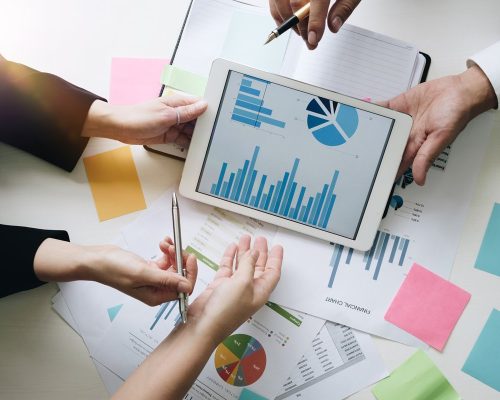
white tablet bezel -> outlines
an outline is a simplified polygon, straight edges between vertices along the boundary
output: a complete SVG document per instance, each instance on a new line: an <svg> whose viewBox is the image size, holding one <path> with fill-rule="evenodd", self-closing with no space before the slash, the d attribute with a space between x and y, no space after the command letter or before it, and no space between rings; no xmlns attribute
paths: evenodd
<svg viewBox="0 0 500 400"><path fill-rule="evenodd" d="M197 121L183 171L180 186L180 193L189 198L234 212L325 240L364 251L371 247L388 200L407 141L412 124L411 116L370 103L284 77L218 58L213 63L204 98L208 103L207 110ZM203 167L213 128L220 105L228 76L230 70L249 75L310 94L327 98L357 108L388 117L394 120L393 128L386 145L384 153L364 212L355 239L348 238L278 216L199 192L196 190Z"/></svg>

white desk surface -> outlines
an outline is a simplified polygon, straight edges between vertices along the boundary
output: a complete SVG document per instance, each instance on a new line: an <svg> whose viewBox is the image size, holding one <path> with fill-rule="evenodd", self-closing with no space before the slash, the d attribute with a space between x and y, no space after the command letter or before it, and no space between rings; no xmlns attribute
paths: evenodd
<svg viewBox="0 0 500 400"><path fill-rule="evenodd" d="M46 0L3 1L0 14L0 52L7 58L53 73L103 96L108 95L111 56L168 58L173 49L187 1L150 0L142 3L129 0ZM80 337L51 310L50 300L56 291L55 284L50 284L31 291L0 299L0 399L102 399L108 396ZM415 44L432 57L429 79L463 71L468 56L500 39L500 2L493 0L470 1L466 0L364 0L351 18L350 22ZM99 224L81 160L73 173L69 174L11 147L0 144L0 222L10 224L67 229L75 243L110 243L123 227L135 218L134 213ZM500 112L496 112L492 137L484 160L463 160L482 163L482 170L464 228L451 280L472 293L472 298L442 354L430 349L429 354L464 399L500 399L499 393L461 372L462 365L493 307L500 309L500 278L477 270L473 266L493 202L500 201ZM141 146L134 146L134 157L148 204L179 179L182 167L181 162L147 152ZM396 367L414 352L413 348L376 338L376 343L389 369ZM86 155L117 147L118 143L100 139L92 140L85 151ZM350 399L374 399L368 388L354 395Z"/></svg>

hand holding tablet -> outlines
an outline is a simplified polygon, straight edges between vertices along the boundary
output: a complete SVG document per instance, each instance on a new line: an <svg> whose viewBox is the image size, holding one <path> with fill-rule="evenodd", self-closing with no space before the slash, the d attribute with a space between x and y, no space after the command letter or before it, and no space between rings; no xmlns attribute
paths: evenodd
<svg viewBox="0 0 500 400"><path fill-rule="evenodd" d="M408 115L306 84L224 60L218 59L213 64L205 96L208 103L208 110L198 119L181 180L180 192L187 197L306 234L361 250L366 250L371 247L396 175L411 127L412 121Z"/></svg>

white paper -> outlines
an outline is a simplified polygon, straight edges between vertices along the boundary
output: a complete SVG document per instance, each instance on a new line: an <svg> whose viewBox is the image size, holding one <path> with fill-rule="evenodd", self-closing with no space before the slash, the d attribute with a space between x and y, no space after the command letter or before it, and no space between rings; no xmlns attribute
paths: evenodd
<svg viewBox="0 0 500 400"><path fill-rule="evenodd" d="M413 183L405 184L401 181L394 194L387 216L380 225L380 241L372 248L373 252L358 252L288 231L279 229L274 241L283 245L285 250L281 280L270 299L277 303L361 330L412 345L421 345L421 342L384 320L385 313L411 265L416 262L445 278L450 274L464 221L491 129L491 115L482 115L473 121L455 142L445 170L431 168L424 188Z"/></svg>
<svg viewBox="0 0 500 400"><path fill-rule="evenodd" d="M267 304L236 331L233 335L242 335L229 340L250 340L249 348L257 346L256 354L248 358L242 357L241 364L246 366L245 361L255 368L253 378L252 389L261 395L271 397L278 393L281 382L286 378L288 371L282 366L294 364L324 323L324 320L288 310L274 304ZM176 300L156 307L148 307L138 302L130 302L124 306L116 320L110 327L93 355L96 359L124 380L170 332L180 320ZM197 282L190 300L194 300L212 280L219 261L227 245L237 240L242 234L263 235L272 238L275 228L252 219L209 207L202 206L204 213L200 214L200 206L191 207L192 202L180 197L179 202L183 224L183 234L188 251L196 252L199 259L198 265L199 269ZM224 375L225 365L220 365L227 352L227 346L223 344L212 356L188 395L198 398L201 387L228 399L237 399L243 387L235 383L244 378L236 369L233 375ZM169 208L166 201L160 201L157 205L141 216L132 229L123 232L128 245L147 256L151 250L147 246L141 246L140 242L148 243L154 241L154 236L160 234L156 226L165 222L157 216L164 215ZM223 375L227 381L236 380L231 383L224 382ZM140 228L140 221L147 224Z"/></svg>
<svg viewBox="0 0 500 400"><path fill-rule="evenodd" d="M335 35L328 33L324 35L317 49L313 51L308 50L301 39L295 36L291 37L282 71L283 74L305 82L360 99L369 99L373 101L389 99L407 90L411 85L417 63L417 48L407 43L351 25L347 24Z"/></svg>
<svg viewBox="0 0 500 400"><path fill-rule="evenodd" d="M283 386L283 392L274 400L293 399L298 398L340 400L388 376L388 372L369 335L328 321L311 344L309 349L301 359L292 373Z"/></svg>

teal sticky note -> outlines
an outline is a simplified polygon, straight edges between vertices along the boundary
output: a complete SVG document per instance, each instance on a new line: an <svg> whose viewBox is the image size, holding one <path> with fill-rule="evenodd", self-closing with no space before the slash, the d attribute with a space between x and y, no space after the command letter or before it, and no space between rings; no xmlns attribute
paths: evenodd
<svg viewBox="0 0 500 400"><path fill-rule="evenodd" d="M468 374L498 391L500 391L500 310L493 309L484 327L464 365L462 371Z"/></svg>
<svg viewBox="0 0 500 400"><path fill-rule="evenodd" d="M264 397L259 395L252 391L248 389L244 388L241 393L238 399L239 400L268 400L268 399Z"/></svg>
<svg viewBox="0 0 500 400"><path fill-rule="evenodd" d="M500 240L500 204L496 203L495 202L487 227L475 265L475 268L500 276L500 246L499 248Z"/></svg>

